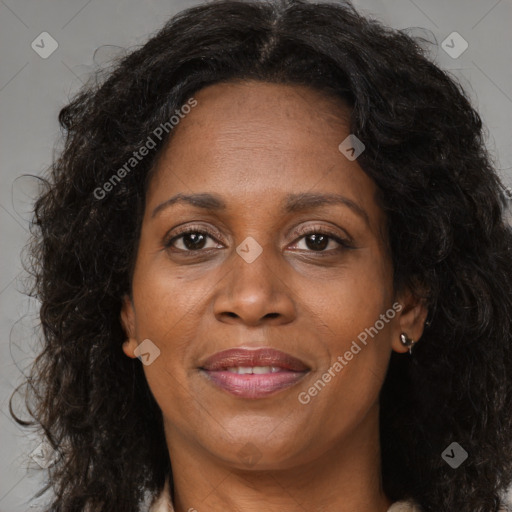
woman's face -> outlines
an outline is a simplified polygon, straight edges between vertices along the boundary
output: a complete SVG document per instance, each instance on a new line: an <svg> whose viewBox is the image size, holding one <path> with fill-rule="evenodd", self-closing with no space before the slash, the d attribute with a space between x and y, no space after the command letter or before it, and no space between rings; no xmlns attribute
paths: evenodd
<svg viewBox="0 0 512 512"><path fill-rule="evenodd" d="M337 147L348 137L349 110L341 103L306 87L251 82L218 84L204 88L195 97L197 104L175 127L172 139L162 154L149 187L133 279L133 298L125 300L121 319L129 336L123 347L126 354L135 358L137 345L144 341L145 376L163 414L169 448L182 446L240 469L254 463L261 469L278 469L314 461L330 450L375 435L378 421L378 397L392 349L405 352L398 339L402 330L416 340L421 334L425 311L407 295L394 296L392 285L392 265L386 239L386 218L376 201L377 188L371 179ZM216 353L239 348L243 349L212 366L208 360ZM240 375L227 368L256 366L255 374ZM274 352L254 352L262 348L272 348L296 359ZM250 359L256 353L263 358Z"/></svg>

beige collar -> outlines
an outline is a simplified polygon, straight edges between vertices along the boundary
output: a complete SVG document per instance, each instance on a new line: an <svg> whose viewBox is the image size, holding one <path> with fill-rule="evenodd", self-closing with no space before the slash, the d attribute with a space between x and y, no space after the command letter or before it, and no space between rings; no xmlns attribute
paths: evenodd
<svg viewBox="0 0 512 512"><path fill-rule="evenodd" d="M174 512L174 509L169 497L170 496L169 489L169 483L167 480L165 486L161 494L155 502L148 512ZM413 504L409 502L402 502L395 502L388 510L388 512L420 512L419 508Z"/></svg>
<svg viewBox="0 0 512 512"><path fill-rule="evenodd" d="M167 479L164 487L160 495L150 508L148 512L174 512L173 506L170 500L170 495L169 480Z"/></svg>

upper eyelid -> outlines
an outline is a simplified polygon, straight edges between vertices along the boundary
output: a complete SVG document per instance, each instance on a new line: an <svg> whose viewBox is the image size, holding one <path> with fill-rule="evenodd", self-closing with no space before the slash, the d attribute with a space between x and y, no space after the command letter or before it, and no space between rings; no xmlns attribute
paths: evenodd
<svg viewBox="0 0 512 512"><path fill-rule="evenodd" d="M336 237L338 238L345 239L348 241L352 241L352 238L344 229L338 228L338 230L343 232L343 234L335 233L335 228L330 228L323 226L314 225L312 226L307 226L301 227L295 230L296 233L302 236L306 236L312 233L319 233L326 234L332 237Z"/></svg>
<svg viewBox="0 0 512 512"><path fill-rule="evenodd" d="M344 235L333 232L335 228L330 228L323 226L314 225L312 226L302 226L295 229L296 237L292 243L294 243L308 235L318 233L326 235L339 243L343 241L350 243L352 242L352 238L343 229ZM187 234L196 232L203 233L218 243L223 244L218 238L222 238L216 234L218 231L214 229L203 227L205 226L192 226L194 225L181 228L177 228L179 231L171 236L167 234L164 238L164 245L169 246L174 241ZM289 230L288 234L294 231L294 230Z"/></svg>
<svg viewBox="0 0 512 512"><path fill-rule="evenodd" d="M193 232L203 232L209 235L213 235L212 230L215 236L222 237L218 230L204 227L205 226L187 226L183 228L177 227L178 232L174 233L173 234L172 238L185 234ZM321 233L330 234L333 236L338 236L333 233L334 228L327 228L329 227L314 225L316 226L302 226L299 228L295 228L295 233L303 236L312 233L320 232ZM344 232L346 237L351 238L346 231L340 228L337 228ZM165 236L165 239L169 237L170 230ZM293 229L288 231L287 235L288 234L294 231Z"/></svg>

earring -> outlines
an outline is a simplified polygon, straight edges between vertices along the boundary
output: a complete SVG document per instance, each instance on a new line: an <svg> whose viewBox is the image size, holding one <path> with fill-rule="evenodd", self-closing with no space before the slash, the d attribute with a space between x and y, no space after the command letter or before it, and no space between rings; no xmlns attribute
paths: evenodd
<svg viewBox="0 0 512 512"><path fill-rule="evenodd" d="M417 342L411 338L408 337L406 333L401 333L400 336L400 340L403 346L407 347L408 349L410 354L412 354L412 351L413 345Z"/></svg>

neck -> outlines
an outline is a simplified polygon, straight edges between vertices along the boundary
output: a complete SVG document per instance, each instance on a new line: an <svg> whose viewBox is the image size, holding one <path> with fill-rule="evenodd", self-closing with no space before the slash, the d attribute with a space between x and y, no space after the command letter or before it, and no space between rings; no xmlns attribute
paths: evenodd
<svg viewBox="0 0 512 512"><path fill-rule="evenodd" d="M303 512L307 510L321 510L327 512L386 512L392 503L382 491L378 426L378 408L374 408L358 426L351 435L332 445L317 457L298 464L283 465L279 468L258 469L257 463L252 469L241 469L211 455L172 429L166 428L167 443L170 448L174 485L173 504L176 512L200 511L221 512L228 510L243 510L247 512Z"/></svg>

